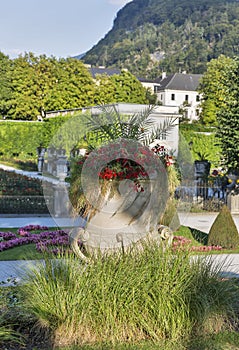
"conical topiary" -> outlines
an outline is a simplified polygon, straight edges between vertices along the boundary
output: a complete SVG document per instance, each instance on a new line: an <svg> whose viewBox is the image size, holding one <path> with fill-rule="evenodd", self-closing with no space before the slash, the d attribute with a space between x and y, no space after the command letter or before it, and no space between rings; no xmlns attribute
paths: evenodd
<svg viewBox="0 0 239 350"><path fill-rule="evenodd" d="M239 236L238 231L230 212L227 206L225 205L224 205L215 220L209 232L208 241L208 245L218 245L224 248L229 249L237 248L239 245Z"/></svg>

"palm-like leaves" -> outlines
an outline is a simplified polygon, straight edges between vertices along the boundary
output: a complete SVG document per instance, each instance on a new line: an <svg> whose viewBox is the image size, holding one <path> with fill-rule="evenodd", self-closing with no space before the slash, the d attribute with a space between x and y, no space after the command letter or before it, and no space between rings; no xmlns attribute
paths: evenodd
<svg viewBox="0 0 239 350"><path fill-rule="evenodd" d="M175 118L167 118L161 125L154 127L155 121L151 116L155 110L155 106L149 106L142 111L129 116L120 114L115 105L109 106L99 106L99 113L87 116L86 127L95 135L96 139L104 143L115 141L119 139L130 139L138 141L146 145L152 143L155 139L159 139L163 133L168 133L173 126L175 126Z"/></svg>

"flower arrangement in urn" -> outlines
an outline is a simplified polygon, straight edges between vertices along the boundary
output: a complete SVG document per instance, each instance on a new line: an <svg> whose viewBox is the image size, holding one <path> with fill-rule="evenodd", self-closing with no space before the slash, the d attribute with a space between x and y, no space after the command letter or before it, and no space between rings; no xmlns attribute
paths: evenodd
<svg viewBox="0 0 239 350"><path fill-rule="evenodd" d="M154 109L153 106L127 119L119 115L118 111L114 108L109 111L103 108L102 113L98 116L89 116L90 134L94 136L95 145L89 144L86 155L72 160L70 185L70 197L76 212L86 217L87 221L86 227L83 233L83 240L87 241L88 245L107 250L117 248L122 245L122 238L124 235L124 244L130 246L133 241L137 241L150 231L154 231L158 224L158 219L164 211L168 197L168 182L166 168L173 164L173 158L167 152L165 147L158 144L150 147L156 139L160 139L160 134L168 131L174 124L175 119L169 119L162 125L154 127L150 116ZM104 118L106 114L107 124Z"/></svg>

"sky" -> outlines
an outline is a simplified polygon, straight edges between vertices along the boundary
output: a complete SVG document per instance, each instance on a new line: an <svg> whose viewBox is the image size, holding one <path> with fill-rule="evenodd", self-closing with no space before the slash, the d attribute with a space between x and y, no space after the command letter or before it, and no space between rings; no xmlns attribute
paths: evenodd
<svg viewBox="0 0 239 350"><path fill-rule="evenodd" d="M75 56L84 53L94 46L99 40L103 38L112 27L117 13L123 6L132 0L10 0L6 1L1 1L0 22L0 51L7 55L11 58L15 58L26 52L32 52L36 55L44 54L47 56L53 56L59 58L63 58Z"/></svg>

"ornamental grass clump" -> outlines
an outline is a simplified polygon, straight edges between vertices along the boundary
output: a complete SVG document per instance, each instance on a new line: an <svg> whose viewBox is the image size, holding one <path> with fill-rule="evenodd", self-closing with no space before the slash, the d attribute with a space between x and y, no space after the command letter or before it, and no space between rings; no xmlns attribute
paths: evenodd
<svg viewBox="0 0 239 350"><path fill-rule="evenodd" d="M224 248L229 249L234 249L238 247L239 245L239 236L238 231L231 214L230 211L226 205L224 205L215 220L209 232L208 239L208 245L218 245Z"/></svg>
<svg viewBox="0 0 239 350"><path fill-rule="evenodd" d="M95 343L106 343L116 344L131 343L145 340L174 342L181 343L192 337L213 319L232 319L234 315L234 309L238 296L238 291L231 281L223 281L220 277L220 270L211 264L211 260L201 258L192 260L188 252L178 252L164 251L155 244L151 243L146 243L143 250L138 251L133 249L130 253L105 256L99 257L87 265L80 262L72 256L62 259L48 259L28 276L27 283L23 285L23 292L25 296L25 306L38 320L40 324L52 332L54 346Z"/></svg>

